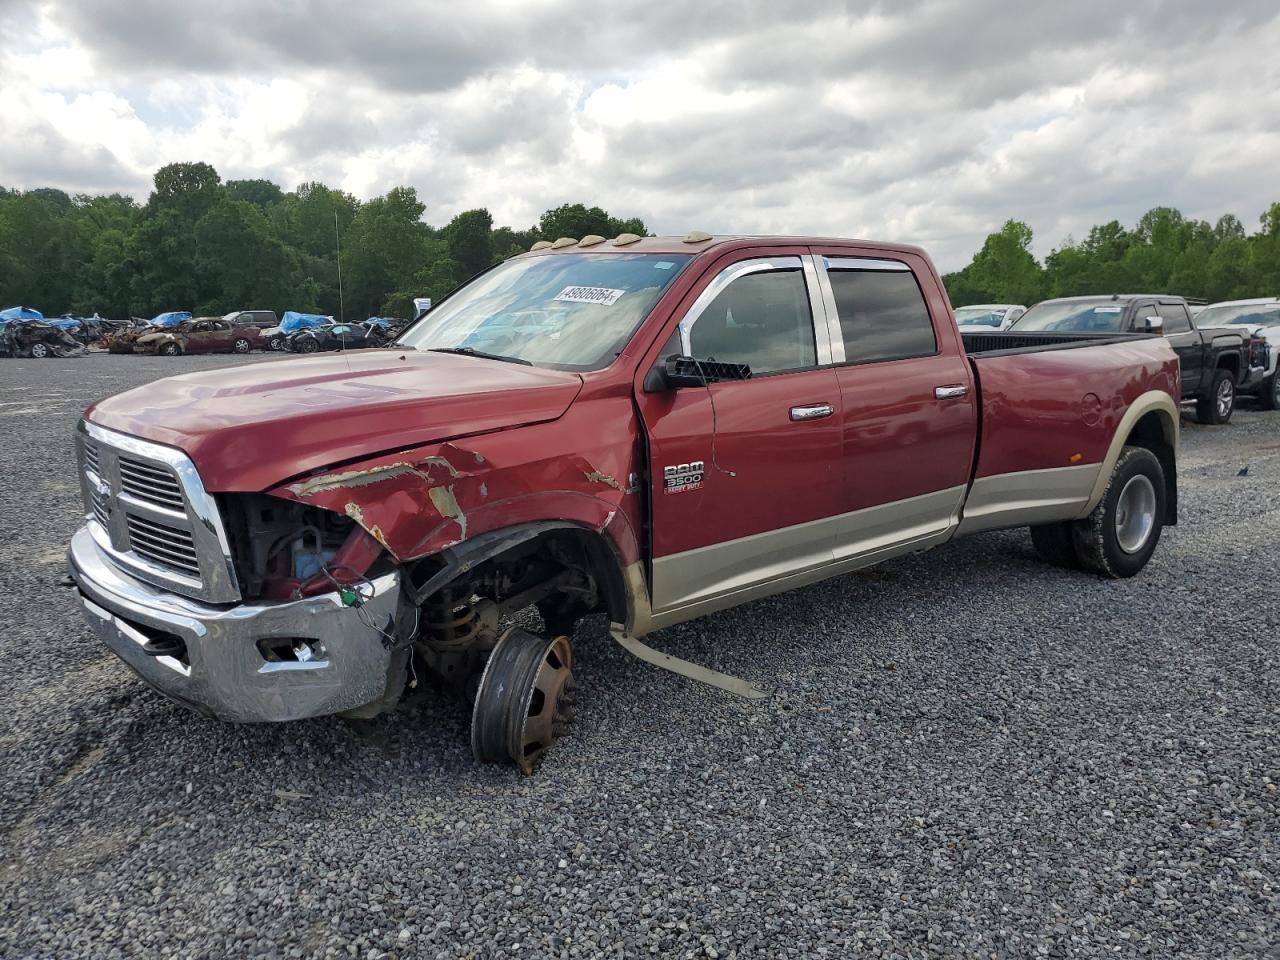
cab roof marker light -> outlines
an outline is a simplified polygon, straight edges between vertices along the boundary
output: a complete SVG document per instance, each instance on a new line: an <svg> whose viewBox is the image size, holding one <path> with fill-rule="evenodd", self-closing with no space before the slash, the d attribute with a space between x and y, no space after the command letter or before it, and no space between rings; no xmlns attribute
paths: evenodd
<svg viewBox="0 0 1280 960"><path fill-rule="evenodd" d="M622 233L612 241L614 246L625 246L638 242L643 238L633 233Z"/></svg>
<svg viewBox="0 0 1280 960"><path fill-rule="evenodd" d="M530 247L530 251L536 251L549 248L553 245L549 240L541 240L536 242Z"/></svg>
<svg viewBox="0 0 1280 960"><path fill-rule="evenodd" d="M586 235L577 243L581 247L588 247L597 245L605 242L605 238L598 235Z"/></svg>
<svg viewBox="0 0 1280 960"><path fill-rule="evenodd" d="M691 230L684 239L683 242L688 243L697 243L706 241L712 239L712 235L704 231L698 230Z"/></svg>
<svg viewBox="0 0 1280 960"><path fill-rule="evenodd" d="M573 238L561 237L556 240L550 245L552 249L558 249L577 244L577 240Z"/></svg>

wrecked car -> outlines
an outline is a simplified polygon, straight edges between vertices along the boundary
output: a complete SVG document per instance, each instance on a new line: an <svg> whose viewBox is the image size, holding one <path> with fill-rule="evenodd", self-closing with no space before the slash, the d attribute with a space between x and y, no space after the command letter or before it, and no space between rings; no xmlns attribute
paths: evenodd
<svg viewBox="0 0 1280 960"><path fill-rule="evenodd" d="M756 684L653 650L641 638L674 624L981 531L1025 526L1045 561L1114 578L1139 574L1177 514L1178 361L1167 341L1145 333L960 334L935 267L918 247L856 241L692 235L682 238L561 239L493 267L447 297L388 349L312 357L170 377L89 407L76 432L86 522L70 542L69 565L91 630L152 687L190 708L230 721L282 721L327 714L367 717L391 708L420 679L470 702L473 755L531 771L574 718L573 634L584 616L603 613L614 641L649 663L748 698L765 695Z"/></svg>
<svg viewBox="0 0 1280 960"><path fill-rule="evenodd" d="M262 337L267 349L274 351L286 350L289 339L298 332L304 329L311 329L333 324L334 320L332 316L309 314L286 310L279 325L263 330Z"/></svg>
<svg viewBox="0 0 1280 960"><path fill-rule="evenodd" d="M383 345L386 341L362 324L333 324L301 330L289 337L286 343L286 349L291 352L308 353L327 351L364 349Z"/></svg>
<svg viewBox="0 0 1280 960"><path fill-rule="evenodd" d="M77 357L87 354L87 348L67 331L49 321L26 319L8 319L0 321L0 356L37 359Z"/></svg>
<svg viewBox="0 0 1280 960"><path fill-rule="evenodd" d="M238 326L223 317L201 317L185 321L172 328L147 332L137 337L132 346L133 353L169 356L220 352L248 353L261 343L261 330L252 326Z"/></svg>

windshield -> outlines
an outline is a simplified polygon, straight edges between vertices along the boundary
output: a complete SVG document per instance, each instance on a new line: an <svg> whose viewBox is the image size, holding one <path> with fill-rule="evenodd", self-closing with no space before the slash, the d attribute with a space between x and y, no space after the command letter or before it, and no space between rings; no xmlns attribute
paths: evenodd
<svg viewBox="0 0 1280 960"><path fill-rule="evenodd" d="M962 307L955 310L957 324L962 325L991 327L998 328L1003 321L1006 313L1005 309L995 309L980 307Z"/></svg>
<svg viewBox="0 0 1280 960"><path fill-rule="evenodd" d="M1108 301L1046 301L1032 307L1010 328L1019 331L1120 332L1124 313L1124 305Z"/></svg>
<svg viewBox="0 0 1280 960"><path fill-rule="evenodd" d="M1200 312L1196 318L1197 326L1206 327L1240 324L1274 326L1280 325L1280 302L1264 304L1229 305L1210 307Z"/></svg>
<svg viewBox="0 0 1280 960"><path fill-rule="evenodd" d="M610 363L691 256L683 254L601 254L548 255L508 261L475 279L438 305L400 337L396 346L425 350L464 350L523 360L535 365L586 370L600 369Z"/></svg>

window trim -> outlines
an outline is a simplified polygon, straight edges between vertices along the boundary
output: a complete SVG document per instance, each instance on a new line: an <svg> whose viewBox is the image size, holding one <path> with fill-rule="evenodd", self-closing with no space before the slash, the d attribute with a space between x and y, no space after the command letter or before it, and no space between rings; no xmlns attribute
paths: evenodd
<svg viewBox="0 0 1280 960"><path fill-rule="evenodd" d="M858 366L918 359L936 358L942 354L942 345L937 324L922 286L913 269L904 261L879 258L824 256L819 278L824 304L829 320L832 354L837 358L833 361L835 366ZM918 353L861 360L848 360L845 349L843 331L840 325L838 309L829 275L832 269L842 272L857 273L909 273L917 288L936 344L932 353Z"/></svg>
<svg viewBox="0 0 1280 960"><path fill-rule="evenodd" d="M820 275L810 255L797 254L793 255L753 257L737 261L722 268L699 294L680 320L677 327L682 353L692 356L691 337L692 329L714 300L732 283L739 278L759 273L774 272L799 272L805 285L815 346L815 365L752 374L752 379L780 374L802 372L832 366L832 343L825 308L817 288Z"/></svg>

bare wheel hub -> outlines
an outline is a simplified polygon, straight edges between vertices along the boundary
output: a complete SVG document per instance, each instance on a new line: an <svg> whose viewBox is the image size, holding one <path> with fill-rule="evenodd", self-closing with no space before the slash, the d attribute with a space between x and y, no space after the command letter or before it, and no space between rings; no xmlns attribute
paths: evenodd
<svg viewBox="0 0 1280 960"><path fill-rule="evenodd" d="M572 672L572 649L568 637L547 638L513 627L500 638L488 661L477 692L472 721L472 748L476 759L490 763L511 759L527 774L532 773L548 749L565 733L573 717L576 697Z"/></svg>

